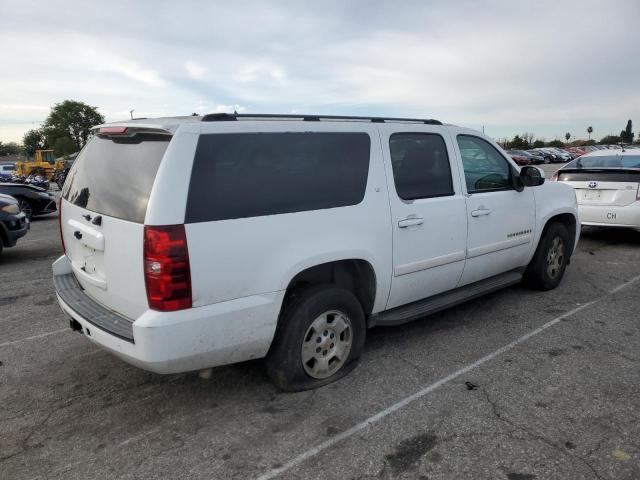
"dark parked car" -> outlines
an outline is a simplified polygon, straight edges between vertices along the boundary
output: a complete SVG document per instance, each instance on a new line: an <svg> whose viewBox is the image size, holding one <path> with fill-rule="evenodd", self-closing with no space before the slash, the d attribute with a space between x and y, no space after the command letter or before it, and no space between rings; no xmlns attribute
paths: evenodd
<svg viewBox="0 0 640 480"><path fill-rule="evenodd" d="M41 188L26 184L0 183L0 194L9 195L13 197L18 201L20 208L30 220L33 216L51 213L57 211L57 208L54 196Z"/></svg>
<svg viewBox="0 0 640 480"><path fill-rule="evenodd" d="M4 248L12 247L16 245L17 240L25 235L29 228L29 221L24 213L20 210L19 205L17 200L10 196L0 194L0 255Z"/></svg>
<svg viewBox="0 0 640 480"><path fill-rule="evenodd" d="M522 150L510 150L509 152L512 156L515 155L521 156L526 158L529 160L529 164L540 164L544 163L544 157L540 155L536 155L535 152L526 151Z"/></svg>
<svg viewBox="0 0 640 480"><path fill-rule="evenodd" d="M516 152L517 151L510 150L506 152L511 156L511 157L519 166L523 166L528 165L532 163L530 159L526 156Z"/></svg>

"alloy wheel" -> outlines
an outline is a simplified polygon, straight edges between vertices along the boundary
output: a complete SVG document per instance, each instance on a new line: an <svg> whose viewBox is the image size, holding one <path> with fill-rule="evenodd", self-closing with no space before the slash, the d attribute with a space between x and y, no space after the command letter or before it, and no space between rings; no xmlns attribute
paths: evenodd
<svg viewBox="0 0 640 480"><path fill-rule="evenodd" d="M565 253L565 248L563 240L559 237L555 237L549 250L547 256L547 273L549 277L553 279L557 277L561 271L564 261Z"/></svg>
<svg viewBox="0 0 640 480"><path fill-rule="evenodd" d="M350 354L353 340L353 333L351 321L346 314L336 310L332 310L323 313L316 318L308 328L303 341L301 352L301 358L305 372L310 376L317 379L328 378L340 369L346 362Z"/></svg>

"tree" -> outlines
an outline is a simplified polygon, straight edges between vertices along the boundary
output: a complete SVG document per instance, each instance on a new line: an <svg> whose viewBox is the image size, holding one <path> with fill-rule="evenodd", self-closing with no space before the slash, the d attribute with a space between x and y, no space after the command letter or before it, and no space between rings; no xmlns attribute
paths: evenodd
<svg viewBox="0 0 640 480"><path fill-rule="evenodd" d="M97 107L90 106L82 102L70 100L66 100L61 103L55 104L43 125L44 133L49 144L54 145L59 138L69 138L75 145L74 151L80 150L85 144L90 133L91 128L99 124L104 123L104 117L97 111Z"/></svg>
<svg viewBox="0 0 640 480"><path fill-rule="evenodd" d="M628 120L625 130L621 131L620 135L621 141L628 144L633 143L634 134L632 131L632 121Z"/></svg>
<svg viewBox="0 0 640 480"><path fill-rule="evenodd" d="M568 143L571 137L571 136L570 132L566 132L565 134L565 138L567 142Z"/></svg>
<svg viewBox="0 0 640 480"><path fill-rule="evenodd" d="M534 142L535 136L533 133L527 132L525 132L521 135L523 140L527 146L527 148L531 148L531 146Z"/></svg>
<svg viewBox="0 0 640 480"><path fill-rule="evenodd" d="M593 128L592 126L588 126L587 130L589 137L589 142L591 139L591 135L593 132Z"/></svg>
<svg viewBox="0 0 640 480"><path fill-rule="evenodd" d="M541 148L545 146L545 141L542 139L538 139L533 142L533 148Z"/></svg>
<svg viewBox="0 0 640 480"><path fill-rule="evenodd" d="M612 135L608 135L604 137L597 143L607 145L620 143L621 139L619 136Z"/></svg>
<svg viewBox="0 0 640 480"><path fill-rule="evenodd" d="M525 143L522 138L518 135L515 135L513 139L509 143L509 148L514 149L524 149L526 148Z"/></svg>
<svg viewBox="0 0 640 480"><path fill-rule="evenodd" d="M27 156L32 157L37 149L42 149L47 148L48 144L42 129L31 129L24 134L23 141L24 149Z"/></svg>
<svg viewBox="0 0 640 480"><path fill-rule="evenodd" d="M14 142L9 142L4 144L0 141L0 156L15 155L20 154L21 150L22 152L22 147L18 144Z"/></svg>
<svg viewBox="0 0 640 480"><path fill-rule="evenodd" d="M548 147L554 147L559 148L564 147L564 145L562 141L556 139L549 142L547 144Z"/></svg>
<svg viewBox="0 0 640 480"><path fill-rule="evenodd" d="M54 152L56 157L65 156L78 151L75 142L68 137L59 137L53 146Z"/></svg>

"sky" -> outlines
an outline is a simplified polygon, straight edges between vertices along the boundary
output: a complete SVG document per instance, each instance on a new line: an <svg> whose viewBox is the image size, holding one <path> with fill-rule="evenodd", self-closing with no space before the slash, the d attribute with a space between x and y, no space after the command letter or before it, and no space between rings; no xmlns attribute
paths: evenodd
<svg viewBox="0 0 640 480"><path fill-rule="evenodd" d="M482 130L497 140L527 131L549 141L570 132L575 138L587 138L587 126L593 126L595 138L619 133L632 118L635 132L640 124L640 0L572 1L332 1L117 1L0 0L0 141L20 141L26 130L40 126L54 104L70 98L96 106L109 122L129 118L131 108L136 118L230 111L249 113L306 113L437 118L441 121Z"/></svg>

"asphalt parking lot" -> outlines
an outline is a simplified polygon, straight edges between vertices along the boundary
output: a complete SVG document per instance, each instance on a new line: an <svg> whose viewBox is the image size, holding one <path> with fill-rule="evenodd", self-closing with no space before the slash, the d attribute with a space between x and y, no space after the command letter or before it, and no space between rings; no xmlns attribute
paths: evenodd
<svg viewBox="0 0 640 480"><path fill-rule="evenodd" d="M77 333L72 333L54 298L50 264L60 253L57 218L53 215L34 220L31 231L16 248L4 250L0 266L0 479L178 478L423 479L640 479L640 234L632 231L585 230L561 287L545 294L515 286L405 326L370 330L361 365L345 379L318 390L292 394L279 392L269 383L260 361L218 368L209 381L192 374L161 376L141 371L100 350Z"/></svg>

